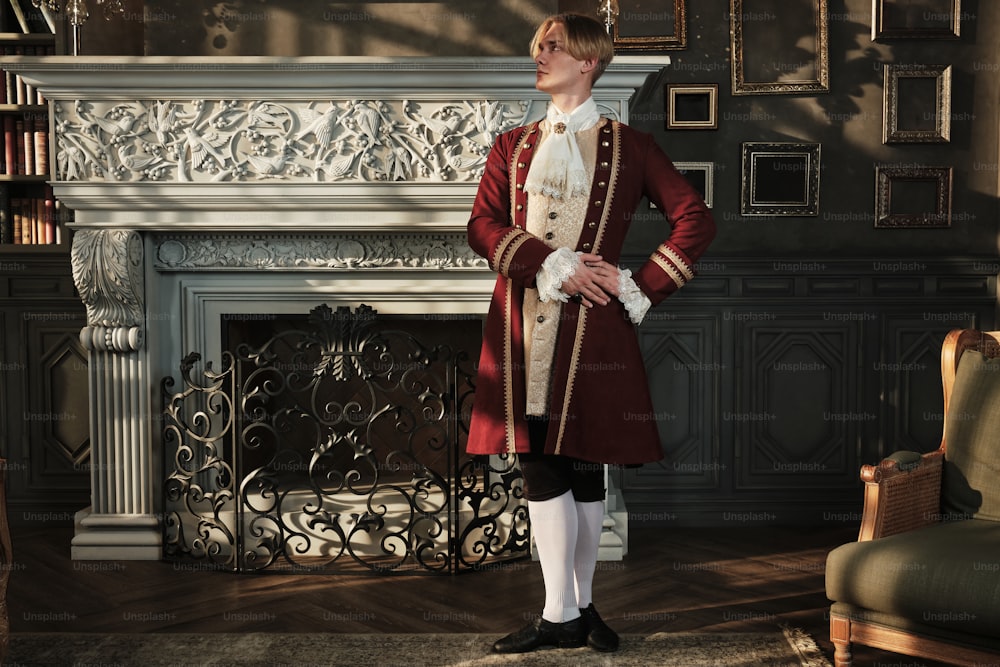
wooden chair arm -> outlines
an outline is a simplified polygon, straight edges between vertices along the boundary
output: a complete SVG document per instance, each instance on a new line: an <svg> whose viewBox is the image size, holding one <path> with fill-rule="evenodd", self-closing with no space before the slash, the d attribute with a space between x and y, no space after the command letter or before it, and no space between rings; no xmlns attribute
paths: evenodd
<svg viewBox="0 0 1000 667"><path fill-rule="evenodd" d="M861 470L861 478L865 485L863 517L858 540L863 541L876 539L907 531L938 522L941 516L940 501L942 470L945 451L939 450L922 455L914 454L888 457L876 465L864 465Z"/></svg>

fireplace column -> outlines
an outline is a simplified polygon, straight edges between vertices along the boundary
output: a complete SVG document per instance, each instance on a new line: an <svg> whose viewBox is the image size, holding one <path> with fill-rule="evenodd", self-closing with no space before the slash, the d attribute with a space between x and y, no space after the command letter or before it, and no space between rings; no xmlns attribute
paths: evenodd
<svg viewBox="0 0 1000 667"><path fill-rule="evenodd" d="M151 392L144 338L145 313L143 244L139 234L131 230L78 230L73 239L71 258L75 283L87 310L87 325L81 332L81 342L89 352L90 431L91 447L91 506L77 513L75 535L72 541L73 560L155 560L161 558L161 532L154 511L152 450L150 432L154 413L150 408Z"/></svg>

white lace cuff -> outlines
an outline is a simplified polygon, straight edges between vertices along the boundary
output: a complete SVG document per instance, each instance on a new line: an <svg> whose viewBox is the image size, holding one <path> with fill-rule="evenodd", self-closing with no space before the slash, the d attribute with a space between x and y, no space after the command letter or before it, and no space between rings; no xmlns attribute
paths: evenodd
<svg viewBox="0 0 1000 667"><path fill-rule="evenodd" d="M624 269L619 267L619 293L618 298L624 305L629 314L631 321L635 324L640 324L651 305L651 301L640 289L632 277L630 269Z"/></svg>
<svg viewBox="0 0 1000 667"><path fill-rule="evenodd" d="M536 276L536 287L541 301L546 302L552 300L563 302L568 301L569 296L561 291L561 285L574 274L579 265L578 255L568 248L562 247L552 252L543 262Z"/></svg>

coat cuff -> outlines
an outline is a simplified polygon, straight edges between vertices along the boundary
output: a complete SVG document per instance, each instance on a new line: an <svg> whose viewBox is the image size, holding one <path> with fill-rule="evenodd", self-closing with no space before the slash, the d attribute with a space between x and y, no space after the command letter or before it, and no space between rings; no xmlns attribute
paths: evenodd
<svg viewBox="0 0 1000 667"><path fill-rule="evenodd" d="M649 259L638 271L635 277L636 282L655 305L680 288L696 276L692 263L685 253L672 243L666 242L659 246Z"/></svg>
<svg viewBox="0 0 1000 667"><path fill-rule="evenodd" d="M530 286L534 285L537 274L543 262L554 250L530 233L520 228L513 227L499 242L491 255L490 262L491 269L504 276L512 279L521 281Z"/></svg>
<svg viewBox="0 0 1000 667"><path fill-rule="evenodd" d="M536 278L536 286L540 300L544 302L552 300L563 302L568 302L568 296L561 289L562 284L575 273L580 263L578 254L565 247L560 247L553 252L544 260Z"/></svg>
<svg viewBox="0 0 1000 667"><path fill-rule="evenodd" d="M625 307L633 324L640 324L652 304L650 300L641 290L633 278L630 270L619 268L619 292L618 297Z"/></svg>

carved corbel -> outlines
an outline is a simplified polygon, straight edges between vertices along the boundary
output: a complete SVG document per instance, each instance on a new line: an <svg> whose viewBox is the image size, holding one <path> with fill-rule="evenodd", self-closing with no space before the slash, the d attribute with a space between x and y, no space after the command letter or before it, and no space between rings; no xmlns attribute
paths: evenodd
<svg viewBox="0 0 1000 667"><path fill-rule="evenodd" d="M77 230L73 240L71 256L73 278L87 311L87 325L81 332L81 341L87 349L126 352L140 350L143 344L145 316L143 260L143 246L141 236L133 230Z"/></svg>

